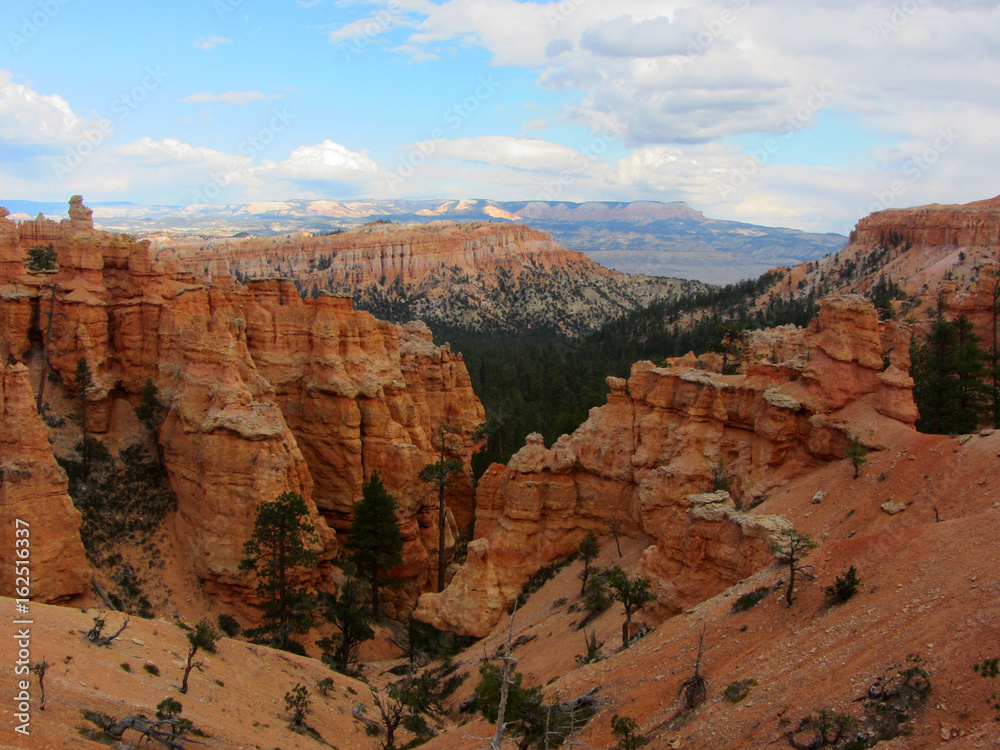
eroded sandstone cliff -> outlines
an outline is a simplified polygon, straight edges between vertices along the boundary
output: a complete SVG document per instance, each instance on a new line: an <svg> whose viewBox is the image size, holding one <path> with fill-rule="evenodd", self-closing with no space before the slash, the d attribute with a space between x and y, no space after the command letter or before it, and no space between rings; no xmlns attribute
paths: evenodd
<svg viewBox="0 0 1000 750"><path fill-rule="evenodd" d="M983 347L1000 346L1000 341L995 342L994 311L1000 298L1000 197L961 205L932 205L879 211L861 219L850 236L850 243L839 251L817 261L786 269L780 282L768 293L792 296L855 293L871 296L879 285L894 298L882 308L883 317L890 314L890 308L897 318L915 321L915 334L922 337L939 309L949 320L964 313L971 321Z"/></svg>
<svg viewBox="0 0 1000 750"><path fill-rule="evenodd" d="M727 495L704 495L721 467L741 508L746 508L792 478L844 456L849 432L876 449L896 430L910 430L917 417L908 370L909 331L906 327L880 323L872 303L854 295L824 299L820 315L806 330L791 326L752 333L741 375L723 375L700 368L693 357L671 360L669 368L638 362L627 381L610 377L608 404L592 410L589 419L571 435L564 435L548 450L536 434L506 466L494 465L480 481L475 538L466 563L443 594L424 594L416 616L439 627L478 636L488 632L533 571L572 552L588 529L606 537L610 522L617 521L627 533L646 535L651 542L644 555L645 574L653 581L660 614L672 614L715 594L770 563L769 542L783 520L740 510Z"/></svg>
<svg viewBox="0 0 1000 750"><path fill-rule="evenodd" d="M5 563L0 572L0 586L9 594L26 585L33 600L48 603L59 602L84 592L92 579L79 534L81 518L67 493L67 477L53 457L41 418L36 411L27 368L19 363L0 369L0 542L3 546ZM29 580L15 585L15 549L27 554L26 560Z"/></svg>
<svg viewBox="0 0 1000 750"><path fill-rule="evenodd" d="M353 309L349 299L326 296L302 301L292 281L259 281L245 288L226 274L209 281L155 262L147 243L91 229L87 210L76 200L70 220L59 223L43 220L18 224L0 217L0 356L29 362L40 371L41 344L52 320L47 343L49 367L72 390L78 359L87 361L94 379L86 394L89 428L99 434L111 429L116 406L135 404L147 378L155 383L168 410L157 435L171 485L177 497L176 532L195 570L208 589L223 595L246 581L236 570L259 502L291 490L304 495L318 533L322 559L328 560L337 552L336 529L345 529L364 480L378 470L398 499L406 546L404 563L397 572L406 583L388 609L405 607L436 573L429 568L438 539L430 508L437 503L428 486L414 479L418 470L438 457L442 427L447 427L445 453L466 465L477 443L471 435L484 418L460 356L430 343L430 332L422 325L395 326ZM471 487L466 479L449 489L449 545L471 513ZM56 271L30 274L25 265L27 249L49 243L56 249Z"/></svg>
<svg viewBox="0 0 1000 750"><path fill-rule="evenodd" d="M157 256L198 274L235 273L251 278L294 275L302 291L352 295L357 306L392 320L418 318L434 324L500 331L552 330L574 335L596 327L612 317L653 301L705 289L704 284L673 279L625 275L598 265L582 254L557 245L549 235L522 225L476 222L467 223L439 222L423 225L397 225L386 221L335 234L318 236L296 233L267 238L173 241L156 247Z"/></svg>

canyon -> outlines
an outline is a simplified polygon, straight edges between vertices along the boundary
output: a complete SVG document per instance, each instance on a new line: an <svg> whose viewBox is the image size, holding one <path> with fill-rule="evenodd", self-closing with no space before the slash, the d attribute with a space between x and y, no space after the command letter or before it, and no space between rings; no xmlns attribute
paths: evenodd
<svg viewBox="0 0 1000 750"><path fill-rule="evenodd" d="M774 534L785 526L783 519L743 512L792 479L844 458L850 436L872 449L885 448L894 435L911 430L917 416L909 370L909 329L879 320L874 305L858 295L824 298L819 316L808 329L790 327L752 332L739 375L721 374L721 361L674 358L660 368L647 361L634 364L629 380L610 378L608 404L591 410L590 418L571 435L563 436L548 450L535 434L505 467L495 463L479 482L476 538L470 545L470 557L445 592L425 594L415 615L442 629L480 637L488 634L534 571L574 552L588 530L607 536L611 521L631 535L643 534L651 541L643 556L643 574L653 582L658 603L646 611L662 619L710 597L769 565ZM730 491L711 495L714 467L724 466Z"/></svg>
<svg viewBox="0 0 1000 750"><path fill-rule="evenodd" d="M351 233L273 243L276 262L261 261L243 284L230 275L235 265L266 256L267 240L221 243L219 258L193 241L189 259L92 228L90 212L74 197L67 221L0 222L0 413L0 505L7 534L11 518L26 518L39 532L33 576L46 601L91 605L90 578L106 575L87 562L58 456L77 440L74 375L81 358L95 375L83 399L92 431L111 447L152 438L132 413L147 379L156 384L167 409L155 435L178 506L166 520L176 554L208 596L151 620L136 619L130 637L104 651L82 641L90 614L38 604L40 644L68 658L50 680L55 705L40 734L52 747L77 746L80 709L150 711L166 685L118 662L180 664L185 635L174 623L225 610L249 619L251 595L236 568L256 503L290 489L306 497L321 559L309 582L327 587L363 478L378 469L398 501L407 551L386 611L480 639L448 662L461 683L435 720L430 750L458 750L482 745L492 726L462 713L483 658L496 658L510 639L525 683L542 689L549 700L568 701L597 689L595 715L575 739L592 747L612 746L611 716L632 716L655 748L764 747L779 743L815 708L854 713L869 687L910 653L922 655L934 685L930 698L887 747L991 748L997 737L989 682L971 667L996 655L1000 486L995 482L1000 436L994 429L953 437L917 433L909 346L939 306L949 316L968 311L983 338L991 332L1000 200L882 212L860 220L848 246L835 255L777 271L765 297L813 296L821 305L811 324L750 331L736 362L717 351L634 364L628 378L608 378L608 401L549 447L534 434L506 465L493 464L473 488L467 471L484 417L460 354L437 344L424 323L387 323L355 308L346 296L301 294L290 278L264 278L272 269L297 275L326 254L307 248L315 239L349 244ZM185 709L225 747L317 742L288 732L281 695L299 681L311 687L330 672L317 661L225 639L202 684L185 701ZM645 577L656 597L633 621L634 644L620 650L621 606L585 622L580 602L581 561L569 562L529 598L519 596L539 569L564 563L589 531L601 541L596 566ZM522 227L437 225L444 237L431 252L493 265L484 277L502 277L501 269L578 263L544 235ZM370 685L337 674L313 721L325 738L378 747L357 716L405 665L387 627L361 668ZM370 280L383 269L404 284L434 273L416 261L417 237L430 238L435 229L371 225L354 236L374 238L357 256L352 272ZM448 490L448 547L475 522L463 561L450 567L445 591L435 593L436 496L414 475L438 457L442 438L446 455L463 463L467 477ZM770 543L791 527L818 543L790 607L784 603L787 568L775 564ZM884 273L904 290L889 319L865 297ZM708 700L692 710L678 698L696 657L708 681ZM852 565L863 581L854 599L833 605L823 588ZM31 274L24 264L27 249L52 243L58 269ZM42 376L43 340L53 374L44 413L35 410L33 386ZM764 590L760 604L744 613L732 607L738 596ZM589 630L602 659L587 664L578 656ZM731 702L724 688L739 681L752 681L747 699ZM505 267L496 238L505 237L515 258ZM867 450L859 465L848 452L853 442Z"/></svg>

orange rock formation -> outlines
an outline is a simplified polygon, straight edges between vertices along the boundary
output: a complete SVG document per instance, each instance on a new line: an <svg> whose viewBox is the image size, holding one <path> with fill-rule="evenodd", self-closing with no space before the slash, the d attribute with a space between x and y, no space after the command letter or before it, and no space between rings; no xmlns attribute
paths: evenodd
<svg viewBox="0 0 1000 750"><path fill-rule="evenodd" d="M289 490L305 495L327 560L337 551L334 529L345 529L365 477L378 470L399 500L406 548L399 575L408 582L388 608L406 606L434 574L428 549L437 546L436 495L414 477L421 467L437 459L441 426L455 430L447 438L447 453L467 465L476 444L471 435L484 418L460 356L430 343L430 333L422 324L390 325L353 309L349 299L326 296L302 301L291 281L259 281L245 288L226 275L207 282L155 263L147 243L91 229L86 209L77 203L61 224L41 219L20 225L0 217L0 357L39 357L31 342L45 336L51 297L56 295L48 348L50 368L72 389L77 360L83 358L89 363L95 383L87 392L89 427L98 434L108 429L115 403L134 402L147 379L153 379L169 409L158 435L171 485L177 497L176 532L206 588L221 593L245 580L235 571L251 529L257 503ZM451 541L471 514L471 488L467 480L448 490ZM57 252L57 272L29 274L24 264L28 248L51 243Z"/></svg>
<svg viewBox="0 0 1000 750"><path fill-rule="evenodd" d="M6 365L0 373L0 542L3 546L5 563L0 572L0 586L9 594L24 584L15 585L14 550L16 538L29 541L17 547L29 551L30 599L48 603L58 602L84 592L92 578L79 533L81 518L67 493L67 477L54 459L41 418L37 413L26 367L22 364ZM16 529L27 529L27 534L16 535Z"/></svg>
<svg viewBox="0 0 1000 750"><path fill-rule="evenodd" d="M892 302L897 317L915 321L914 331L919 337L926 333L938 308L950 319L964 313L972 322L981 346L987 349L993 346L997 330L994 324L994 310L1000 298L1000 197L961 205L933 205L876 212L860 220L851 234L849 244L839 251L814 262L804 263L782 273L781 280L766 295L796 296L852 293L867 294L880 279L897 285L906 297Z"/></svg>
<svg viewBox="0 0 1000 750"><path fill-rule="evenodd" d="M575 333L598 326L614 315L656 299L704 289L702 284L671 279L626 275L597 265L583 254L557 245L548 234L520 225L475 222L469 223L436 222L424 225L369 224L354 230L320 237L298 232L270 238L213 240L189 239L157 247L156 256L200 275L237 273L250 278L294 276L302 290L324 290L337 294L349 294L365 309L392 311L399 308L414 311L419 318L478 328L509 330L544 327Z"/></svg>
<svg viewBox="0 0 1000 750"><path fill-rule="evenodd" d="M742 506L751 505L791 479L843 456L849 430L873 448L899 430L910 431L917 417L908 370L909 331L904 327L879 323L874 307L861 297L846 296L824 299L821 314L806 330L788 327L753 333L742 375L722 375L699 369L687 358L672 360L672 367L660 368L647 361L634 364L629 381L609 377L609 403L591 411L588 422L547 449L535 434L507 466L494 465L481 480L477 500L476 540L469 546L469 558L444 593L423 595L416 616L438 627L478 636L488 632L533 571L572 552L588 529L607 537L608 521L618 521L627 532L644 534L652 541L644 555L645 572L653 581L660 614L672 614L713 595L770 563L769 542L783 520L740 511L728 495L703 495L720 461Z"/></svg>

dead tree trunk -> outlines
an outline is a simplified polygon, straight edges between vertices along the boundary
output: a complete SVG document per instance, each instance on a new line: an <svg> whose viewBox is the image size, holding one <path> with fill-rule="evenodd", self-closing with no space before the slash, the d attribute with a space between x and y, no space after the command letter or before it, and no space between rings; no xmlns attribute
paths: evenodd
<svg viewBox="0 0 1000 750"><path fill-rule="evenodd" d="M501 689L496 728L494 737L490 746L492 750L501 750L504 737L504 723L506 706L509 692L509 683L511 670L516 661L511 655L511 649L513 626L517 608L516 604L510 618L507 638L504 649L503 664L501 679Z"/></svg>

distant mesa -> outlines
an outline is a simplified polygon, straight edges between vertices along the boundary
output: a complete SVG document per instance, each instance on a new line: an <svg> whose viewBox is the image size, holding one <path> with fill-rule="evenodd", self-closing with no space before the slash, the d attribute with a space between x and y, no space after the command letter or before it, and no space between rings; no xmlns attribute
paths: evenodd
<svg viewBox="0 0 1000 750"><path fill-rule="evenodd" d="M403 224L442 220L465 222L476 221L524 224L549 233L558 244L583 253L602 266L625 273L691 279L719 285L759 276L771 268L817 259L844 246L846 238L838 234L819 234L712 219L683 202L636 201L632 202L498 201L485 199L383 200L348 201L295 199L280 201L258 201L231 205L165 206L122 203L94 204L94 218L100 228L139 235L226 237L245 231L261 237L299 231L317 234L359 226L379 218ZM59 204L41 204L22 201L0 202L15 213L56 212Z"/></svg>

